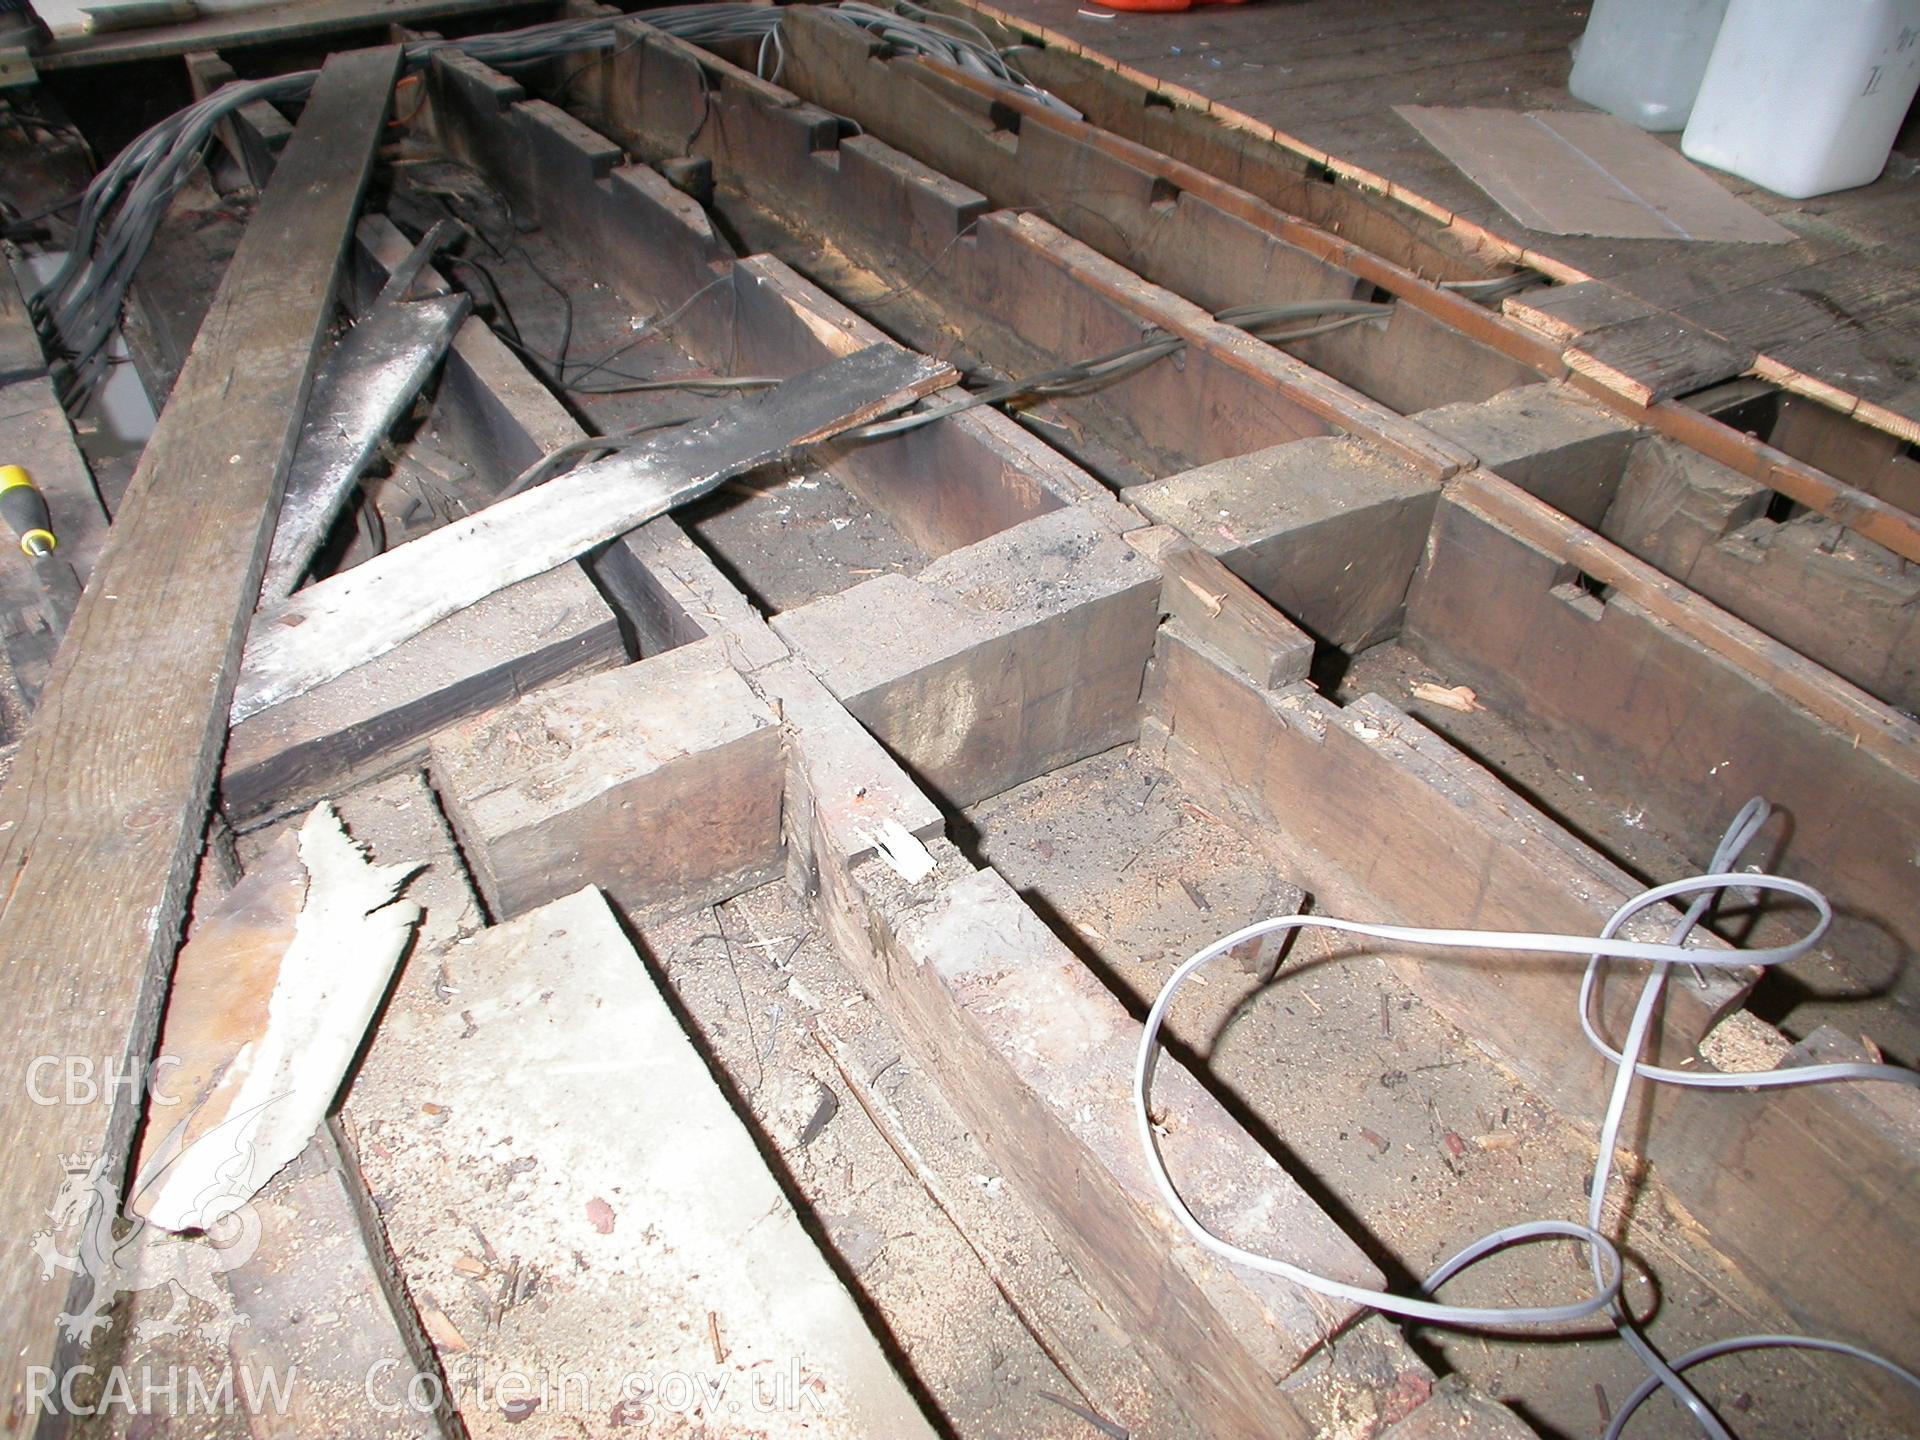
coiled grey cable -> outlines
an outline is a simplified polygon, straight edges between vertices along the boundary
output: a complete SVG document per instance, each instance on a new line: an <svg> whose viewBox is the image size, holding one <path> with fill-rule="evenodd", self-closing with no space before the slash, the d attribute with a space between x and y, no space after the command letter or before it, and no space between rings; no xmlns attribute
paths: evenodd
<svg viewBox="0 0 1920 1440"><path fill-rule="evenodd" d="M1620 1252L1600 1230L1616 1141L1634 1080L1645 1077L1660 1083L1694 1083L1707 1077L1645 1065L1639 1059L1666 974L1674 964L1714 967L1787 965L1807 953L1831 925L1832 911L1821 891L1785 876L1736 872L1733 867L1771 814L1765 801L1755 798L1736 816L1715 852L1709 872L1646 889L1617 908L1598 936L1410 927L1359 922L1326 916L1289 915L1256 922L1217 940L1181 963L1162 988L1144 1022L1134 1075L1135 1121L1143 1153L1165 1203L1189 1234L1206 1249L1237 1265L1290 1280L1319 1293L1413 1320L1444 1325L1513 1328L1567 1324L1604 1311L1650 1372L1650 1378L1614 1419L1607 1440L1616 1438L1635 1409L1658 1388L1668 1388L1712 1440L1731 1440L1730 1434L1679 1373L1691 1365L1742 1349L1798 1347L1843 1354L1874 1364L1920 1389L1920 1379L1893 1362L1845 1342L1786 1336L1756 1336L1705 1347L1670 1364L1640 1335L1619 1299L1623 1273ZM1213 959L1260 935L1317 927L1407 946L1544 953L1588 958L1579 994L1583 1032L1615 1068L1585 1222L1544 1220L1506 1227L1470 1244L1432 1272L1416 1297L1352 1285L1234 1244L1206 1228L1182 1199L1159 1150L1149 1099L1165 1016L1181 986ZM1477 1307L1447 1305L1427 1297L1480 1258L1516 1243L1558 1238L1574 1240L1588 1249L1596 1288L1586 1298L1566 1304ZM1753 949L1688 947L1688 936L1728 888L1775 892L1810 906L1814 920L1801 937L1785 944ZM1646 960L1651 966L1620 1049L1608 1047L1590 1019L1592 990L1601 965L1620 960ZM1744 1088L1850 1080L1920 1084L1920 1074L1892 1065L1846 1064L1713 1077ZM1665 902L1691 896L1693 900L1665 943L1627 940L1617 933L1633 917Z"/></svg>

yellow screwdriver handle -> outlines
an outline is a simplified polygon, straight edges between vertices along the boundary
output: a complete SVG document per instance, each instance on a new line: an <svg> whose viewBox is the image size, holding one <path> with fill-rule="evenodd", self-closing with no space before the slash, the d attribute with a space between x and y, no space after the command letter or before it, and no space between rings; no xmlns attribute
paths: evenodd
<svg viewBox="0 0 1920 1440"><path fill-rule="evenodd" d="M39 558L51 554L59 543L51 528L51 516L43 497L24 468L14 465L0 466L0 514L17 535L23 552L31 558Z"/></svg>

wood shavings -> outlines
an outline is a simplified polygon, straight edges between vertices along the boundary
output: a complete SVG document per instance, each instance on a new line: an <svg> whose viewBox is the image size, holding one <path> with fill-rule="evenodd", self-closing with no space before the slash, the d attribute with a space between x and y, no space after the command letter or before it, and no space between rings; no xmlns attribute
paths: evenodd
<svg viewBox="0 0 1920 1440"><path fill-rule="evenodd" d="M1226 598L1226 592L1212 593L1190 578L1182 577L1182 583L1197 596L1198 596L1206 607L1210 618L1218 616L1221 612Z"/></svg>
<svg viewBox="0 0 1920 1440"><path fill-rule="evenodd" d="M1484 706L1479 703L1474 690L1464 685L1446 687L1430 682L1421 681L1414 684L1410 689L1414 698L1462 713L1471 713L1483 710Z"/></svg>
<svg viewBox="0 0 1920 1440"><path fill-rule="evenodd" d="M168 1230L202 1229L235 1212L308 1144L356 1053L421 913L418 904L394 898L416 866L374 866L350 837L330 804L311 812L299 831L249 874L181 952L160 1049L179 1065L175 1075L191 1106L176 1124L151 1124L141 1152L136 1212Z"/></svg>

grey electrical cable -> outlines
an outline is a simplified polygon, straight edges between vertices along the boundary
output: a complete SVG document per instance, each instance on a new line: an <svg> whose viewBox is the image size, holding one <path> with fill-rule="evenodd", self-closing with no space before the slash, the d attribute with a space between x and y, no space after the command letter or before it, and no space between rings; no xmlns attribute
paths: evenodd
<svg viewBox="0 0 1920 1440"><path fill-rule="evenodd" d="M1669 1364L1638 1332L1619 1299L1622 1274L1620 1251L1600 1230L1620 1125L1635 1078L1666 1079L1659 1067L1643 1066L1638 1060L1667 973L1674 964L1714 967L1786 965L1806 954L1831 924L1832 909L1818 889L1785 877L1732 869L1771 813L1759 798L1742 808L1717 848L1708 873L1649 888L1617 908L1597 937L1365 924L1333 917L1293 915L1256 922L1208 945L1177 968L1158 994L1143 1027L1134 1076L1135 1119L1142 1150L1165 1203L1198 1244L1236 1264L1291 1280L1307 1289L1407 1318L1446 1325L1509 1328L1570 1323L1606 1310L1619 1333L1652 1372L1643 1393L1629 1403L1625 1415L1661 1386L1671 1390L1713 1440L1730 1440L1728 1433L1678 1373L1689 1365L1742 1347L1730 1341ZM1211 960L1260 935L1316 927L1410 946L1527 952L1588 957L1581 990L1583 1030L1617 1068L1603 1122L1586 1222L1536 1221L1499 1230L1468 1246L1437 1269L1420 1287L1426 1297L1480 1258L1514 1243L1546 1238L1570 1238L1588 1248L1596 1290L1581 1301L1555 1306L1466 1307L1355 1286L1240 1247L1213 1233L1195 1217L1178 1192L1159 1149L1150 1105L1151 1085L1164 1019L1180 987ZM1790 943L1754 949L1705 949L1683 943L1726 889L1770 891L1804 902L1815 912L1812 926ZM1600 965L1621 959L1651 962L1625 1038L1618 1052L1607 1048L1588 1018L1592 985ZM1755 1087L1840 1079L1920 1083L1920 1076L1896 1066L1860 1064L1725 1077ZM1634 917L1668 900L1695 897L1665 943L1626 940L1617 933ZM1762 1336L1747 1348L1793 1343L1864 1359L1920 1387L1920 1379L1887 1360L1845 1342ZM1690 1083L1705 1077L1672 1071Z"/></svg>
<svg viewBox="0 0 1920 1440"><path fill-rule="evenodd" d="M58 384L62 400L71 410L81 406L106 369L106 350L133 277L173 199L199 163L219 122L239 107L257 101L298 101L309 92L318 72L308 71L230 83L142 133L93 179L80 199L72 250L58 272L30 298L30 312L60 360ZM896 11L852 0L820 11L908 53L931 55L1060 107L1059 102L1021 77L975 27L902 2ZM623 15L537 25L499 34L411 42L405 49L406 68L415 72L442 51L456 51L507 70L607 45ZM684 5L643 12L637 19L690 42L707 45L777 38L782 12L771 5L721 3Z"/></svg>
<svg viewBox="0 0 1920 1440"><path fill-rule="evenodd" d="M1614 1152L1640 1055L1671 965L1661 960L1653 965L1637 997L1599 1134L1594 1172L1589 1187L1588 1226L1597 1230L1601 1224L1614 1161ZM1733 1440L1703 1399L1679 1375L1640 1330L1618 1296L1609 1308L1616 1331L1644 1364L1657 1384L1668 1387L1710 1440ZM1757 796L1740 810L1715 849L1708 868L1716 872L1730 872L1765 823L1771 809ZM1701 892L1676 923L1668 937L1668 944L1679 948L1718 900L1718 891ZM1583 1011L1587 984L1602 963L1598 954L1590 959L1582 981ZM1601 934L1608 939L1626 918L1618 913Z"/></svg>
<svg viewBox="0 0 1920 1440"><path fill-rule="evenodd" d="M545 454L513 478L497 493L492 503L497 503L552 478L568 460L599 452L611 453L630 448L652 438L656 432L688 423L694 417L670 417L646 423L612 435L589 436L563 445Z"/></svg>
<svg viewBox="0 0 1920 1440"><path fill-rule="evenodd" d="M1185 348L1186 339L1156 327L1147 331L1140 341L1092 359L1073 362L1042 372L998 382L950 403L851 429L839 437L848 440L873 440L902 434L981 406L1017 400L1077 395L1128 377L1156 361ZM1392 304L1347 300L1325 300L1241 306L1221 311L1213 318L1234 325L1277 346L1390 315ZM1336 318L1292 331L1276 331L1274 327L1304 318L1330 314Z"/></svg>
<svg viewBox="0 0 1920 1440"><path fill-rule="evenodd" d="M1694 1366L1726 1355L1749 1350L1774 1349L1800 1349L1835 1354L1863 1361L1885 1371L1906 1384L1920 1391L1920 1375L1859 1346L1825 1338L1766 1333L1737 1337L1708 1344L1682 1355L1671 1363L1673 1371L1682 1372ZM1620 1440L1628 1423L1641 1405L1661 1387L1661 1377L1651 1376L1628 1397L1614 1414L1601 1440Z"/></svg>

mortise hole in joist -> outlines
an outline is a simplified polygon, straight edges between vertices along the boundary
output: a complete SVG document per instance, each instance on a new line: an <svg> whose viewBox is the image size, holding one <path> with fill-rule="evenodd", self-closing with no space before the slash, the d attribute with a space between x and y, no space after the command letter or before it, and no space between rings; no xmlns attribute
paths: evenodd
<svg viewBox="0 0 1920 1440"><path fill-rule="evenodd" d="M1585 618L1596 621L1603 617L1611 589L1605 582L1574 566L1566 566L1551 588L1551 593Z"/></svg>

